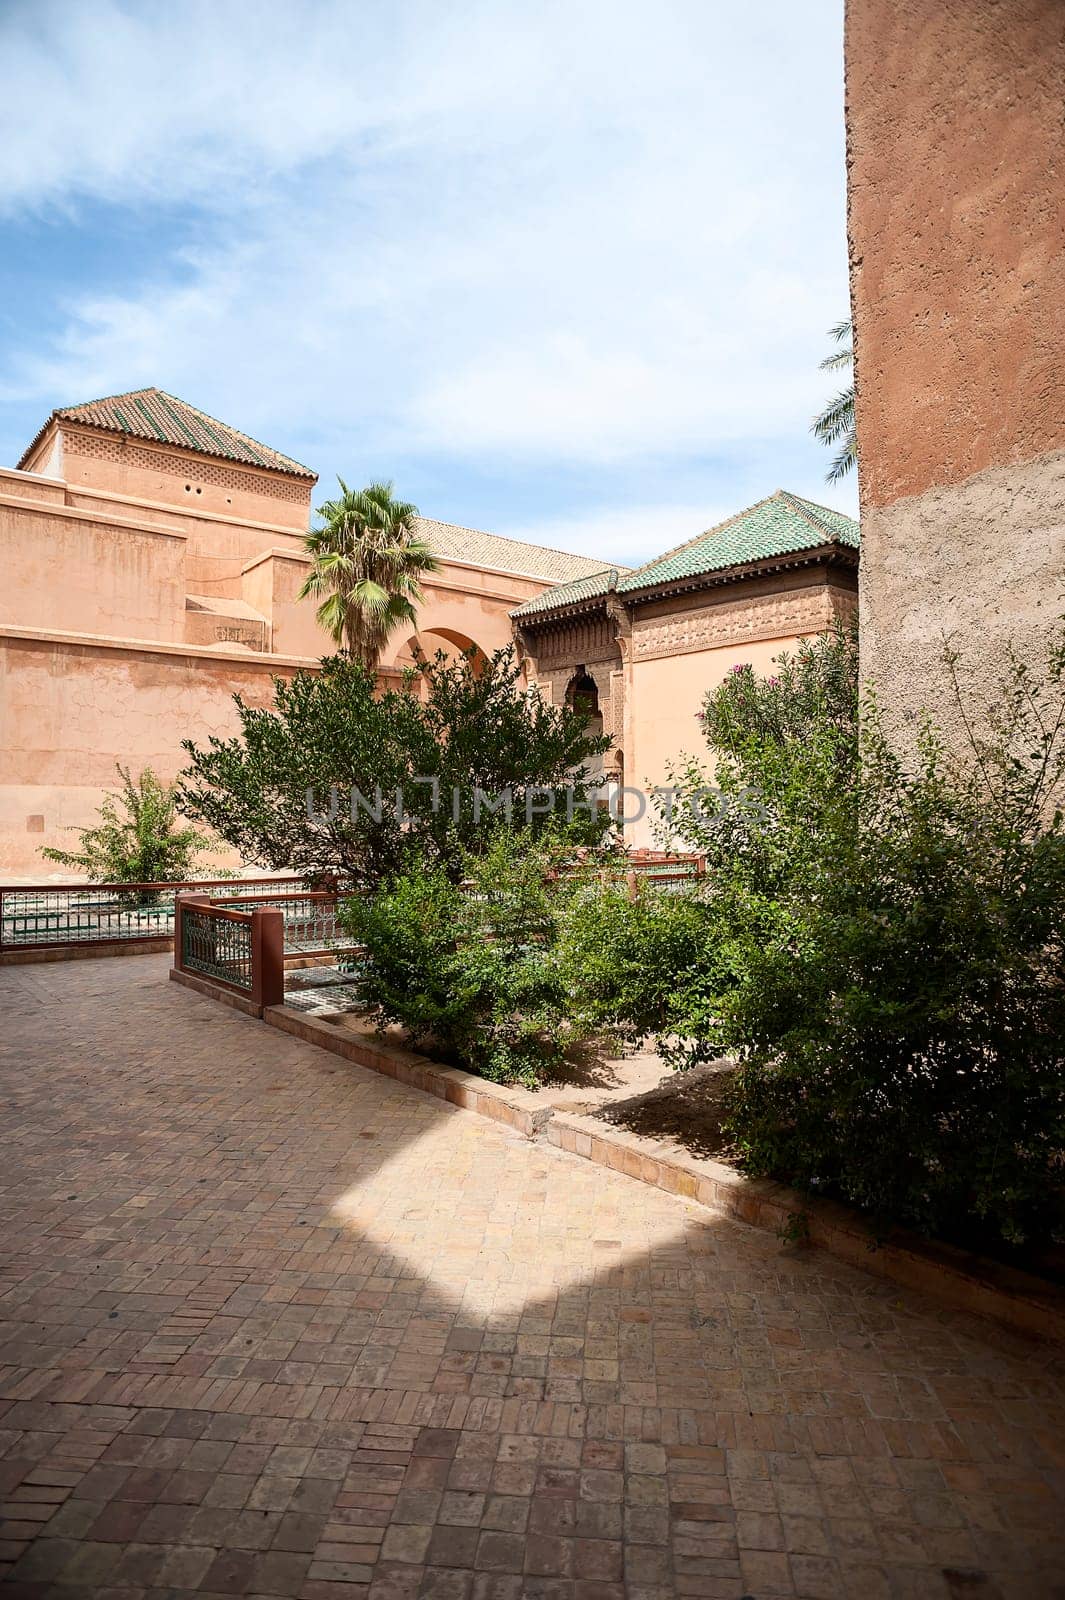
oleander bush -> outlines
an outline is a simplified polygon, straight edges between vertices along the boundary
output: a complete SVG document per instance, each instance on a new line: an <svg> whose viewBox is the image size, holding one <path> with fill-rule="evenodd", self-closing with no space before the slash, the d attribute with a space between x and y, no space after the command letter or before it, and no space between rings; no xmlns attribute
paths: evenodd
<svg viewBox="0 0 1065 1600"><path fill-rule="evenodd" d="M1065 1156L1065 650L1054 650L1042 680L1014 659L993 692L964 759L948 750L928 720L907 763L896 754L871 694L858 706L857 679L845 673L845 635L807 645L771 682L740 672L710 697L705 712L716 781L725 793L755 792L760 804L695 826L690 837L712 858L708 906L729 959L712 961L719 987L676 1024L687 1036L687 1062L731 1053L739 1064L731 1085L729 1129L748 1170L841 1196L887 1224L900 1222L944 1237L1017 1242L1061 1237ZM693 765L684 781L708 782ZM957 692L949 654L945 681Z"/></svg>

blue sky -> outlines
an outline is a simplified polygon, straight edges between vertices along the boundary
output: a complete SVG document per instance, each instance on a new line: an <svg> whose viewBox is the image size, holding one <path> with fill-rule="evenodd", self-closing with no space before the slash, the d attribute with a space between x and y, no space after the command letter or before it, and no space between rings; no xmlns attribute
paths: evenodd
<svg viewBox="0 0 1065 1600"><path fill-rule="evenodd" d="M649 557L781 486L854 513L857 489L824 485L827 453L809 435L809 418L838 384L817 369L829 327L847 312L841 0L703 0L438 3L258 0L122 5L110 0L3 0L0 24L0 464L12 465L52 407L155 383L315 467L323 482L389 477L427 515L627 562Z"/></svg>

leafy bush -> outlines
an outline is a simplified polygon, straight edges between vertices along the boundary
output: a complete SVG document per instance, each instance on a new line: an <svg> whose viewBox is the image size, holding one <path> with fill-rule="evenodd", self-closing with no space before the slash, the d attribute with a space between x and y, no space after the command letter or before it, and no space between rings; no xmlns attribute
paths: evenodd
<svg viewBox="0 0 1065 1600"><path fill-rule="evenodd" d="M93 882L138 883L188 880L193 874L198 857L212 842L208 835L192 828L178 826L175 787L162 784L149 767L134 780L129 769L116 764L121 781L120 792L107 795L98 809L99 822L92 827L80 830L81 850L66 851L50 846L40 852L48 859L83 872Z"/></svg>
<svg viewBox="0 0 1065 1600"><path fill-rule="evenodd" d="M765 808L762 823L744 821L746 847L732 852L708 836L715 859L708 901L731 959L716 964L722 987L688 1023L692 1060L732 1052L740 1062L732 1090L731 1129L749 1169L841 1195L879 1217L959 1239L979 1233L1010 1242L1052 1236L1061 1229L1065 1153L1065 828L1060 807L1065 774L1065 651L1055 651L1043 686L1013 662L963 763L925 725L916 761L907 767L892 750L871 697L853 723L809 712L805 689L841 647L832 639L807 647L783 694L792 702L768 719L765 705L782 691L767 685L725 685L707 711L721 787L754 786Z"/></svg>
<svg viewBox="0 0 1065 1600"><path fill-rule="evenodd" d="M441 655L413 673L425 694L393 690L378 695L374 675L346 655L325 659L318 673L299 673L289 682L275 680L275 706L256 710L235 696L242 732L229 740L211 739L206 749L185 741L191 759L178 798L185 813L208 823L247 860L314 880L332 875L359 885L374 885L402 873L408 860L440 868L454 882L462 875L468 853L479 851L499 824L489 805L509 793L514 826L534 836L561 823L574 841L596 841L610 823L591 806L586 762L609 746L609 738L588 736L587 715L523 692L513 649L478 664L468 657L449 665Z"/></svg>
<svg viewBox="0 0 1065 1600"><path fill-rule="evenodd" d="M341 914L342 926L366 948L359 984L365 1001L378 1009L381 1019L401 1024L414 1039L486 1078L534 1085L588 1034L571 1016L571 999L557 950L558 935L576 889L555 871L567 846L549 834L534 845L527 833L503 828L486 841L483 855L467 855L468 880L458 885L440 864L412 864L370 897L349 899Z"/></svg>
<svg viewBox="0 0 1065 1600"><path fill-rule="evenodd" d="M560 931L559 952L575 1016L586 1029L601 1030L623 1046L632 1046L653 1035L668 1058L678 1061L689 1047L687 1042L706 1003L719 992L722 982L721 963L728 955L721 947L716 915L697 887L673 893L642 880L632 894L623 884L592 884L572 897Z"/></svg>
<svg viewBox="0 0 1065 1600"><path fill-rule="evenodd" d="M656 800L662 841L680 843L704 855L711 880L719 885L734 879L768 893L792 878L797 852L818 851L823 806L857 782L859 737L858 642L856 629L839 626L824 636L799 642L794 654L778 657L772 677L760 678L749 665L736 666L721 685L707 694L699 720L713 759L709 767L691 757L671 773L674 797Z"/></svg>

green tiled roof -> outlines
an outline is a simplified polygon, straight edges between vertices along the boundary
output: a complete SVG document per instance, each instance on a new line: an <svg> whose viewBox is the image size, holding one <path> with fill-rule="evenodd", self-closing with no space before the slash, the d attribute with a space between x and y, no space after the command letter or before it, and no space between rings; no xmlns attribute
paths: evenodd
<svg viewBox="0 0 1065 1600"><path fill-rule="evenodd" d="M48 421L58 418L141 439L181 447L218 458L251 465L315 481L317 473L161 389L151 387L54 410ZM43 427L21 460L27 460L44 431Z"/></svg>
<svg viewBox="0 0 1065 1600"><path fill-rule="evenodd" d="M780 489L766 499L633 571L618 583L618 593L628 593L832 544L857 549L859 545L859 525L853 518Z"/></svg>
<svg viewBox="0 0 1065 1600"><path fill-rule="evenodd" d="M536 596L511 612L511 617L517 619L542 613L572 604L595 599L608 593L612 571L616 577L625 575L630 569L616 567L603 569L568 583L558 584Z"/></svg>

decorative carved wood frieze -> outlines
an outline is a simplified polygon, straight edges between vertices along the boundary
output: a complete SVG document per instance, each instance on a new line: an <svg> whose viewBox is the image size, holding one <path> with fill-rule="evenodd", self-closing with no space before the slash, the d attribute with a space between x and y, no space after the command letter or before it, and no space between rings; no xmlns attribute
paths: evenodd
<svg viewBox="0 0 1065 1600"><path fill-rule="evenodd" d="M824 584L788 593L753 596L740 601L720 601L714 604L633 624L632 653L637 661L694 652L756 640L818 632L828 627L846 608L847 595Z"/></svg>
<svg viewBox="0 0 1065 1600"><path fill-rule="evenodd" d="M562 628L545 630L534 639L539 662L572 662L576 665L590 660L618 659L619 653L612 620L601 618L577 619Z"/></svg>

